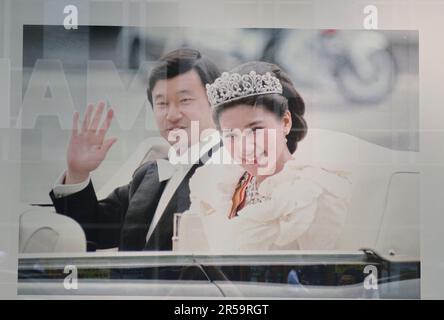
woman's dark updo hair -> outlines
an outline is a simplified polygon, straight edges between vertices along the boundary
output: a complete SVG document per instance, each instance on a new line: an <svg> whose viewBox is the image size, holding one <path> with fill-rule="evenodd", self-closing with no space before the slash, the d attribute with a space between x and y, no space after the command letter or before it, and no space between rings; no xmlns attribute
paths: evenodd
<svg viewBox="0 0 444 320"><path fill-rule="evenodd" d="M260 106L273 113L279 118L282 118L287 110L291 113L292 127L287 137L287 146L291 154L294 153L297 147L298 142L302 140L307 135L307 124L304 118L305 108L304 101L296 90L288 75L276 65L271 63L259 61L256 61L243 64L231 70L230 73L247 74L251 71L255 71L258 74L263 74L269 72L280 80L283 88L282 94L269 94L253 96L238 99L218 106L214 108L213 117L216 124L219 128L219 118L222 111L241 104L255 106Z"/></svg>

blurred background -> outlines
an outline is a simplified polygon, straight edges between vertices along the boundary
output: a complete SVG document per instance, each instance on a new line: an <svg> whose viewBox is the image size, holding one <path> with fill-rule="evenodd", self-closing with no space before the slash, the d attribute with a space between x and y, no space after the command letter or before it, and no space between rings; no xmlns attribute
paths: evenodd
<svg viewBox="0 0 444 320"><path fill-rule="evenodd" d="M419 151L418 31L406 31L258 29L174 28L150 28L99 26L81 26L73 33L61 26L25 25L23 29L23 110L11 110L13 118L22 127L21 148L21 201L28 203L49 203L48 193L54 182L64 169L66 148L70 133L72 113L76 110L83 114L87 104L104 100L116 110L116 118L108 134L119 137L119 141L110 151L106 160L92 177L97 190L119 168L145 138L159 136L146 94L148 74L155 60L168 51L181 47L193 47L213 59L223 71L249 60L265 60L278 64L289 74L306 103L306 116L309 127L345 132L390 149L412 151Z"/></svg>

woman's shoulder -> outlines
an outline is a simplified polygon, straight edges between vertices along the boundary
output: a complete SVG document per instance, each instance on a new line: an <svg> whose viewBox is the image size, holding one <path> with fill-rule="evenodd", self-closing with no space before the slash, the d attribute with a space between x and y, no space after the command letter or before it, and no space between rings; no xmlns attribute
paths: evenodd
<svg viewBox="0 0 444 320"><path fill-rule="evenodd" d="M285 184L306 186L307 190L309 185L313 186L312 190L316 193L327 192L337 197L348 198L350 197L352 184L352 177L351 172L334 168L330 168L326 166L321 166L316 164L302 163L299 162L294 159L290 159L286 164L280 175L276 175L275 183L273 184L280 185Z"/></svg>
<svg viewBox="0 0 444 320"><path fill-rule="evenodd" d="M233 194L235 188L244 171L240 166L232 164L226 164L215 162L208 162L197 169L189 181L190 195L192 201L204 201L214 207L219 207L223 203L229 203Z"/></svg>
<svg viewBox="0 0 444 320"><path fill-rule="evenodd" d="M202 186L206 186L222 184L236 184L244 172L241 166L235 164L212 161L214 159L210 159L210 161L196 169L195 173L193 175L190 179L190 186L193 185L194 186L202 184Z"/></svg>

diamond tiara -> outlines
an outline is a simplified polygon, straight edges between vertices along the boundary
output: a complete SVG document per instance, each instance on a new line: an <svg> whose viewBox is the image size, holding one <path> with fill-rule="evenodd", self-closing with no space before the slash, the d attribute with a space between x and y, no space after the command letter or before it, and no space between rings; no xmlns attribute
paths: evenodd
<svg viewBox="0 0 444 320"><path fill-rule="evenodd" d="M258 74L254 71L251 71L247 74L243 74L223 72L221 76L215 80L213 84L207 84L206 88L208 99L212 107L216 107L222 104L251 96L275 93L282 94L283 90L279 79L274 76L269 72L262 75Z"/></svg>

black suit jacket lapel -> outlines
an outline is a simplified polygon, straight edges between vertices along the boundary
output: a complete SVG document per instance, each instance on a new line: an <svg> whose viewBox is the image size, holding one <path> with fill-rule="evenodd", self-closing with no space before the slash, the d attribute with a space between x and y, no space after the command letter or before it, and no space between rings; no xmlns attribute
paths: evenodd
<svg viewBox="0 0 444 320"><path fill-rule="evenodd" d="M135 186L136 189L130 194L129 205L122 228L120 246L119 250L142 250L145 245L147 232L152 220L165 185L167 181L159 182L157 163L153 162L147 169L144 177L139 186Z"/></svg>
<svg viewBox="0 0 444 320"><path fill-rule="evenodd" d="M194 164L185 176L168 203L161 217L147 243L144 250L172 250L173 221L175 213L182 213L189 209L191 203L189 196L190 194L189 181L197 169L197 168L205 164L200 158L198 163ZM208 151L206 159L209 159L213 153L217 151L220 147L222 143L218 143Z"/></svg>
<svg viewBox="0 0 444 320"><path fill-rule="evenodd" d="M194 164L176 190L165 209L146 245L144 250L172 250L173 222L175 213L182 213L190 208L190 201L189 196L190 192L189 185L189 180L196 170L201 164Z"/></svg>

